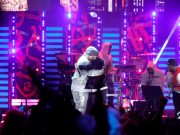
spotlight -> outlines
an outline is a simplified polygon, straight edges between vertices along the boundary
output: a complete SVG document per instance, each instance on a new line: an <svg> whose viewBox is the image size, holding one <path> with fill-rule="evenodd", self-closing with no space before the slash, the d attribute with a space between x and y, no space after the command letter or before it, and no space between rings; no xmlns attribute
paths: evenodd
<svg viewBox="0 0 180 135"><path fill-rule="evenodd" d="M97 13L93 12L89 12L89 15L94 18L98 17L97 16Z"/></svg>
<svg viewBox="0 0 180 135"><path fill-rule="evenodd" d="M35 38L38 40L41 38L38 36Z"/></svg>
<svg viewBox="0 0 180 135"><path fill-rule="evenodd" d="M161 48L161 49L154 61L154 63L155 65L158 61L160 57L168 43L172 36L175 31L176 28L180 19L180 16L179 16L176 21L171 31L166 40Z"/></svg>
<svg viewBox="0 0 180 135"><path fill-rule="evenodd" d="M38 72L39 70L39 68L36 68L35 71Z"/></svg>
<svg viewBox="0 0 180 135"><path fill-rule="evenodd" d="M152 13L152 16L156 16L156 12L154 10Z"/></svg>
<svg viewBox="0 0 180 135"><path fill-rule="evenodd" d="M89 42L91 39L89 36L88 38Z"/></svg>
<svg viewBox="0 0 180 135"><path fill-rule="evenodd" d="M142 73L142 69L137 69L136 73L139 75Z"/></svg>
<svg viewBox="0 0 180 135"><path fill-rule="evenodd" d="M72 14L70 12L67 14L67 16L70 20L72 16Z"/></svg>
<svg viewBox="0 0 180 135"><path fill-rule="evenodd" d="M180 21L178 24L179 28L180 26Z"/></svg>
<svg viewBox="0 0 180 135"><path fill-rule="evenodd" d="M140 37L139 40L142 41L142 37Z"/></svg>
<svg viewBox="0 0 180 135"><path fill-rule="evenodd" d="M12 49L12 53L15 53L17 51L14 49Z"/></svg>

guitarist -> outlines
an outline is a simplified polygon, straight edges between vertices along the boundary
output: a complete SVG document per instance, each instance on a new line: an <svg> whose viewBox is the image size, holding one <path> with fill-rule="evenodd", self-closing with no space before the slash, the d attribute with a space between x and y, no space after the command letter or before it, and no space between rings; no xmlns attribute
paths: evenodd
<svg viewBox="0 0 180 135"><path fill-rule="evenodd" d="M168 96L170 95L171 91L172 91L173 96L173 100L175 111L176 118L180 120L180 66L179 68L178 63L176 59L169 59L167 64L168 66L168 71L171 72L167 74L166 77L168 79L168 78L172 81L170 82L167 80L168 86L169 88L170 86L171 90Z"/></svg>

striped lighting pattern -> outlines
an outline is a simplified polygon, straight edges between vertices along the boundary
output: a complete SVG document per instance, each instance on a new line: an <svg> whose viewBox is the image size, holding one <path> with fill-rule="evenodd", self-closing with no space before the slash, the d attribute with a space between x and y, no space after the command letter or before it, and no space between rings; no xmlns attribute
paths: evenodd
<svg viewBox="0 0 180 135"><path fill-rule="evenodd" d="M100 17L97 17L97 47L100 47L101 43L102 45L101 38L101 26L102 22Z"/></svg>
<svg viewBox="0 0 180 135"><path fill-rule="evenodd" d="M179 54L178 59L179 61L180 59L180 22L179 20L178 27L178 34L177 32L178 36L178 49L177 47L178 51L177 49L178 52L178 56ZM178 62L179 64L180 62L180 61Z"/></svg>
<svg viewBox="0 0 180 135"><path fill-rule="evenodd" d="M42 86L46 85L45 84L45 79L44 81L45 77L44 79L45 69L45 49L46 45L45 38L45 30L46 32L45 25L45 18L46 12L44 11L42 11L42 34L41 32L42 36L41 41L42 45L41 49L42 47L42 54L41 58L42 56L41 61L41 72L43 76L41 79Z"/></svg>
<svg viewBox="0 0 180 135"><path fill-rule="evenodd" d="M157 14L154 10L152 13L152 44L153 48L152 52L155 53L156 53L156 16ZM153 59L154 61L154 58Z"/></svg>
<svg viewBox="0 0 180 135"><path fill-rule="evenodd" d="M68 16L69 16L68 19L68 29L67 27L68 33L68 42L67 40L68 44L67 50L68 54L68 61L71 61L71 20L72 14L70 17L69 14L70 14L72 13L68 13Z"/></svg>
<svg viewBox="0 0 180 135"><path fill-rule="evenodd" d="M123 50L121 51L126 52L127 50L127 12L124 12L124 16L123 27ZM127 62L127 56L125 55L123 57L123 64L126 64ZM126 54L127 53L122 53L125 54Z"/></svg>
<svg viewBox="0 0 180 135"><path fill-rule="evenodd" d="M70 57L71 51L71 24L69 22L68 27L68 61L71 61L71 55Z"/></svg>
<svg viewBox="0 0 180 135"><path fill-rule="evenodd" d="M15 78L15 56L16 50L15 46L16 36L16 17L14 16L12 16L12 44L11 48L12 50L11 49L12 61L12 70L11 68L12 72L12 81L11 79L12 83L12 90L11 95L13 99L15 96L15 88L14 84Z"/></svg>
<svg viewBox="0 0 180 135"><path fill-rule="evenodd" d="M10 85L9 80L10 76L9 71L10 70L12 69L9 69L9 52L12 50L10 49L9 51L9 43L10 41L9 38L10 40L9 36L10 38L9 31L9 26L5 27L7 26L0 26L0 109L5 108L9 108L9 89Z"/></svg>
<svg viewBox="0 0 180 135"><path fill-rule="evenodd" d="M120 35L119 33L120 29L118 28L114 28L110 27L108 28L103 28L102 31L102 42L105 43L103 42L108 42L112 43L112 50L111 52L113 60L113 65L119 65L120 59Z"/></svg>
<svg viewBox="0 0 180 135"><path fill-rule="evenodd" d="M39 99L12 99L11 106L19 106L23 105L24 106L30 106L37 105L39 101Z"/></svg>
<svg viewBox="0 0 180 135"><path fill-rule="evenodd" d="M46 77L45 84L46 86L53 90L58 90L59 88L61 78L60 77L57 61L57 58L55 56L56 53L64 52L65 48L63 45L64 41L63 42L64 32L64 28L62 27L52 27L46 26L46 32L45 37L46 45L45 56L46 54L45 62L46 60L45 66L45 70L46 74L45 79Z"/></svg>

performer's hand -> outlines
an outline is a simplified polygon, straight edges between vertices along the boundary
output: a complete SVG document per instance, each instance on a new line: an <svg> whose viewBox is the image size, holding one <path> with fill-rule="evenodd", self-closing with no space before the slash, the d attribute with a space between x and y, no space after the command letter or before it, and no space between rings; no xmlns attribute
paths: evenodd
<svg viewBox="0 0 180 135"><path fill-rule="evenodd" d="M79 68L78 67L78 64L76 62L75 64L75 69Z"/></svg>

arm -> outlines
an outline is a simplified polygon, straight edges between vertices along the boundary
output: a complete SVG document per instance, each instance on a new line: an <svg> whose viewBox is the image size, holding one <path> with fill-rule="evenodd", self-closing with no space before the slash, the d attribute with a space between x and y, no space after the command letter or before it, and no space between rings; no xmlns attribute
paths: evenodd
<svg viewBox="0 0 180 135"><path fill-rule="evenodd" d="M166 76L166 80L165 78L168 88L172 88L173 79L172 81L173 77L173 76L171 72L167 72Z"/></svg>
<svg viewBox="0 0 180 135"><path fill-rule="evenodd" d="M180 74L179 72L177 76L178 84L176 85L180 85Z"/></svg>
<svg viewBox="0 0 180 135"><path fill-rule="evenodd" d="M166 79L165 77L166 83L169 89L168 92L167 98L171 99L170 98L170 96L172 91L173 81L173 77L172 73L168 71L166 75Z"/></svg>
<svg viewBox="0 0 180 135"><path fill-rule="evenodd" d="M164 87L165 77L163 72L161 72L161 87L163 93L164 91Z"/></svg>
<svg viewBox="0 0 180 135"><path fill-rule="evenodd" d="M90 63L86 65L79 65L79 69L82 70L92 70L93 69L98 70L103 69L104 65L104 61L102 59L98 58L95 59L97 60L94 60Z"/></svg>
<svg viewBox="0 0 180 135"><path fill-rule="evenodd" d="M79 65L79 69L82 70L91 70L95 68L93 67L92 63L91 63L87 65Z"/></svg>

